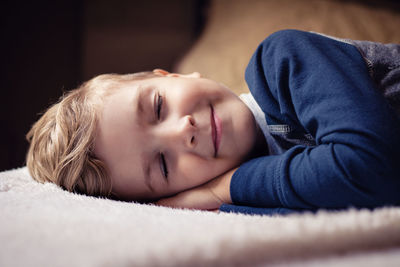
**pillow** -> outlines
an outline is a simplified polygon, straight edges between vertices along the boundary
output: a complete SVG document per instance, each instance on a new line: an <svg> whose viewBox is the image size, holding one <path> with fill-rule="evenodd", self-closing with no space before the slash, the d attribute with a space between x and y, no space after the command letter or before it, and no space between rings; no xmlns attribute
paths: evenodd
<svg viewBox="0 0 400 267"><path fill-rule="evenodd" d="M360 40L368 40L389 43L400 43L400 33L398 29L400 24L400 9L392 6L400 7L398 3L374 1L375 5L368 1L312 0L271 0L267 1L261 0L239 0L235 1L225 0L215 0L211 2L208 14L208 20L202 34L196 43L177 65L174 71L185 73L196 71L200 72L203 76L223 83L232 89L237 94L249 92L244 79L244 71L251 56L259 43L268 35L278 30L290 28L318 32L339 37Z"/></svg>

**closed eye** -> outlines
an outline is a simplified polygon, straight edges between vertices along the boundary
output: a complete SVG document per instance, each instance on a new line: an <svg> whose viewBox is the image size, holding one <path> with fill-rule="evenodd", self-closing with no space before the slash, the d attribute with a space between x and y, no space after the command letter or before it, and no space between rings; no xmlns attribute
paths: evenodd
<svg viewBox="0 0 400 267"><path fill-rule="evenodd" d="M161 96L158 92L157 97L157 119L160 120L161 112L163 104L163 99L162 94Z"/></svg>
<svg viewBox="0 0 400 267"><path fill-rule="evenodd" d="M162 153L160 153L160 166L161 172L163 176L167 181L168 179L168 170L167 165L164 154Z"/></svg>

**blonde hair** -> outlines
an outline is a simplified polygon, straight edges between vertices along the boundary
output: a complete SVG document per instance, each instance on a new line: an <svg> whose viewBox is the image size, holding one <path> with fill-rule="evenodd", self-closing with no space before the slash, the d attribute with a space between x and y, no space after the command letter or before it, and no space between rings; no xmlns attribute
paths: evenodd
<svg viewBox="0 0 400 267"><path fill-rule="evenodd" d="M33 126L26 136L30 144L26 159L28 169L32 177L39 182L52 182L69 191L94 196L112 197L112 188L105 164L94 156L92 152L96 132L99 110L101 109L104 97L110 94L122 84L130 81L151 78L158 76L152 72L141 72L139 73L121 75L117 74L105 74L97 76L61 97L60 101L49 108Z"/></svg>

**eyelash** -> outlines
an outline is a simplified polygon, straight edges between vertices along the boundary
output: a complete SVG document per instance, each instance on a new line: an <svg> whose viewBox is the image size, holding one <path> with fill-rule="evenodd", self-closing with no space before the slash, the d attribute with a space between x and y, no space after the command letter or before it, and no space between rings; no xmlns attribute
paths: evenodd
<svg viewBox="0 0 400 267"><path fill-rule="evenodd" d="M168 177L168 170L164 155L163 153L160 153L160 164L161 172L163 175L166 180Z"/></svg>
<svg viewBox="0 0 400 267"><path fill-rule="evenodd" d="M159 121L161 112L163 101L163 97L159 94L158 93L157 100L157 118Z"/></svg>
<svg viewBox="0 0 400 267"><path fill-rule="evenodd" d="M164 154L162 153L160 153L160 166L161 172L163 175L166 180L168 177L168 170ZM160 116L163 102L163 97L158 92L157 94L157 103L156 101L157 108L156 113L157 111L157 119L160 120Z"/></svg>

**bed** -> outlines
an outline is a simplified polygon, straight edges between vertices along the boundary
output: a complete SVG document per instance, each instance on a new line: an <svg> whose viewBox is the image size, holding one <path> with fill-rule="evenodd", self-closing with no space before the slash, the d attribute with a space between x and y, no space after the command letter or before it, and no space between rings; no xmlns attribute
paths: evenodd
<svg viewBox="0 0 400 267"><path fill-rule="evenodd" d="M70 193L51 183L40 184L34 181L25 167L0 173L0 266L217 266L400 266L400 207L384 207L373 210L358 210L354 209L332 212L321 210L314 214L308 213L274 217L175 209L150 205L91 197ZM314 31L345 38L362 39L385 42L400 42L400 12L395 2L367 1L363 2L318 0L240 1L217 0L211 1L206 24L202 34L193 47L176 65L175 70L184 73L198 71L207 77L223 82L237 93L248 92L243 77L243 73L250 55L261 40L269 34L279 29L290 28Z"/></svg>
<svg viewBox="0 0 400 267"><path fill-rule="evenodd" d="M270 217L176 209L90 197L67 192L52 183L41 184L34 181L25 167L0 173L0 266L266 266L400 266L400 207L386 207L372 211L351 209L340 212L321 211L315 214L308 214Z"/></svg>

